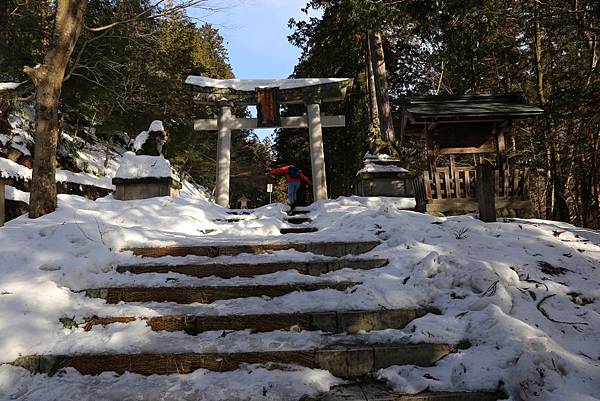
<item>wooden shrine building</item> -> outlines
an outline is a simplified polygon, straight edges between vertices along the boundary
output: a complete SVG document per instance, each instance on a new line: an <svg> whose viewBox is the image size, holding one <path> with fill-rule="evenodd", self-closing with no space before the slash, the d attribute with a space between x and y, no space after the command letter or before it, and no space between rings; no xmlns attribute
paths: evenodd
<svg viewBox="0 0 600 401"><path fill-rule="evenodd" d="M428 169L415 179L415 193L417 210L426 212L477 211L478 207L477 185L479 178L476 171L483 171L477 167L488 163L493 166L490 174L495 194L495 208L521 210L530 208L527 190L527 169L517 169L511 162L509 154L515 150L514 134L512 129L513 121L534 117L543 113L541 109L527 105L522 94L504 95L436 96L411 97L406 99L402 109L401 122L401 133L405 136L417 136L425 140Z"/></svg>
<svg viewBox="0 0 600 401"><path fill-rule="evenodd" d="M214 119L195 120L194 129L200 131L218 131L217 172L215 200L222 207L229 207L231 129L279 128L308 128L310 147L313 190L315 200L327 199L327 188L322 133L322 127L345 127L345 116L326 116L321 114L319 105L329 102L338 102L344 100L347 90L352 84L352 80L344 78L318 78L269 80L247 80L229 79L221 80L189 75L186 81L193 93L195 102L219 107L218 117ZM231 107L246 105L257 105L257 118L236 118L232 116ZM280 111L281 106L287 104L305 104L308 113L301 116L282 117Z"/></svg>

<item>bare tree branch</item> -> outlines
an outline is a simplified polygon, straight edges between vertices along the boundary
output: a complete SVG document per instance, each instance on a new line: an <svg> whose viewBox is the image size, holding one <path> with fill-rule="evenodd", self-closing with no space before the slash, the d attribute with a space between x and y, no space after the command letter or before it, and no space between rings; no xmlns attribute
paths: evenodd
<svg viewBox="0 0 600 401"><path fill-rule="evenodd" d="M88 31L95 32L101 32L115 27L121 25L137 21L155 19L171 15L182 10L198 6L203 3L207 3L208 0L187 0L168 7L155 14L153 12L160 9L160 5L167 0L159 0L147 9L128 19L111 23L100 27L85 27ZM213 7L203 6L202 9L213 12L217 10L217 9Z"/></svg>

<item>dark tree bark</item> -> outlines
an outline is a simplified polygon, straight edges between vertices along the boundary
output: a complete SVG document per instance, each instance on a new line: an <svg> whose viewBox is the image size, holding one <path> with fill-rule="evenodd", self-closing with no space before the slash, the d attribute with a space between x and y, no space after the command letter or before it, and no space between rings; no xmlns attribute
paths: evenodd
<svg viewBox="0 0 600 401"><path fill-rule="evenodd" d="M537 10L535 10L534 50L535 58L535 66L537 94L540 105L546 112L544 116L545 130L545 140L547 155L547 159L548 183L546 191L546 217L568 222L570 221L568 206L564 197L564 184L560 173L559 162L560 156L556 153L555 137L553 133L553 128L547 108L548 105L544 85L544 78L541 25L539 16Z"/></svg>
<svg viewBox="0 0 600 401"><path fill-rule="evenodd" d="M384 139L394 147L398 146L393 123L390 101L383 45L380 31L369 31L369 39L371 66L374 76L377 105L381 134Z"/></svg>
<svg viewBox="0 0 600 401"><path fill-rule="evenodd" d="M371 49L369 37L369 33L367 32L365 61L366 67L366 79L369 102L369 134L371 138L371 152L375 152L377 149L378 136L380 136L380 127L377 102L377 95L375 87L375 79L372 66L371 57Z"/></svg>
<svg viewBox="0 0 600 401"><path fill-rule="evenodd" d="M8 22L8 1L4 0L0 3L0 31L4 30Z"/></svg>
<svg viewBox="0 0 600 401"><path fill-rule="evenodd" d="M53 40L48 51L45 56L43 64L35 68L25 67L24 71L28 74L36 88L36 126L33 171L30 196L29 218L36 218L56 210L57 201L55 175L56 165L56 153L59 135L58 107L62 90L63 79L72 53L81 31L87 4L87 0L58 0Z"/></svg>

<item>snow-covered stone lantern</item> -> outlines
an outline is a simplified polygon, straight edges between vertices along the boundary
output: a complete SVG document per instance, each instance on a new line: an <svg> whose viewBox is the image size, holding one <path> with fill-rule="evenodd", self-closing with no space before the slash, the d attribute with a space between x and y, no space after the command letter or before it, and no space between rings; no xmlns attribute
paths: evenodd
<svg viewBox="0 0 600 401"><path fill-rule="evenodd" d="M169 162L162 154L162 149L168 137L161 121L153 121L148 131L141 132L136 138L133 147L135 152L127 152L123 154L119 168L112 181L116 188L114 195L115 199L122 200L130 200L164 196L178 196L181 188L180 180L173 170Z"/></svg>

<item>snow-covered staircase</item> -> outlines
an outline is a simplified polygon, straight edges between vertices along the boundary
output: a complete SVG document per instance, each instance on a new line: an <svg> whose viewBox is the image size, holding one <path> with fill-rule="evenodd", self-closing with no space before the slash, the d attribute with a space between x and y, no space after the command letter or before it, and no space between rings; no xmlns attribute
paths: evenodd
<svg viewBox="0 0 600 401"><path fill-rule="evenodd" d="M162 374L188 374L199 369L221 372L236 370L245 364L265 365L272 369L285 369L290 365L326 370L335 376L346 378L364 378L380 369L395 365L431 366L449 354L470 346L465 344L378 342L376 332L389 329L402 329L413 320L438 311L414 309L334 310L312 312L247 314L199 315L191 313L175 313L158 316L130 316L118 314L114 316L94 316L78 322L69 322L90 331L105 325L145 323L154 332L178 332L188 336L183 340L193 344L201 332L222 331L224 337L234 332L267 333L280 330L296 333L315 332L320 339L314 346L284 349L264 349L224 352L197 352L164 350L124 353L98 352L23 356L13 363L37 373L53 374L65 368L73 368L85 375L97 375L103 372L134 373L145 375ZM175 273L195 278L220 278L219 285L194 286L173 284L164 286L142 286L138 285L92 288L84 291L85 296L104 299L108 304L129 303L150 304L168 302L176 311L179 306L197 303L208 304L218 301L263 297L275 298L296 292L306 293L325 289L341 293L350 299L361 282L320 279L319 276L344 269L361 270L377 269L388 265L387 259L359 256L371 251L379 245L378 241L318 242L287 241L262 244L220 244L212 245L133 248L127 250L145 259L144 263L118 266L113 273L134 279L145 274L163 275L167 283L169 274ZM380 384L358 384L333 389L323 400L375 401L380 400L492 401L504 398L501 393L427 393L416 396L400 396L392 393ZM257 277L291 270L312 277L313 281L268 284L251 282ZM189 255L214 258L215 262L167 264L161 262L161 257L184 257ZM268 260L269 255L279 251L293 251L313 254L309 260ZM261 262L239 263L222 262L220 258L252 253ZM286 222L304 227L311 219L307 217L289 217ZM229 280L238 280L242 277L248 278L245 284L229 284Z"/></svg>

